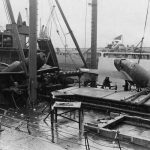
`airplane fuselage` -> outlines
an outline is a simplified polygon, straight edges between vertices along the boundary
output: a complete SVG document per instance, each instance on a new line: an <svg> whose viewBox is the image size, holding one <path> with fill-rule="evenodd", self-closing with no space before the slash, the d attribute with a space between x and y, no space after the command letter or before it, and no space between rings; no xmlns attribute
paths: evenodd
<svg viewBox="0 0 150 150"><path fill-rule="evenodd" d="M11 64L7 66L3 69L1 70L0 75L1 75L0 78L0 90L11 86L12 84L13 86L14 79L18 82L23 82L27 79L26 78L25 74L22 74L20 75L18 74L22 72L23 73L22 62L20 61L16 61ZM37 70L41 68L44 65L45 61L45 54L43 53L38 53L37 56ZM29 65L29 58L26 58L25 63L28 69Z"/></svg>
<svg viewBox="0 0 150 150"><path fill-rule="evenodd" d="M132 79L133 83L134 83L139 87L150 87L150 73L142 67L137 63L129 61L130 60L122 59L115 59L114 62L114 64L117 70L125 74L126 74Z"/></svg>
<svg viewBox="0 0 150 150"><path fill-rule="evenodd" d="M20 61L16 61L11 64L7 66L9 67L4 68L1 72L18 72L23 71L22 64L22 62ZM45 54L43 53L37 53L37 71L39 69L44 65L45 61ZM28 69L29 63L29 58L26 58L25 61L25 63Z"/></svg>

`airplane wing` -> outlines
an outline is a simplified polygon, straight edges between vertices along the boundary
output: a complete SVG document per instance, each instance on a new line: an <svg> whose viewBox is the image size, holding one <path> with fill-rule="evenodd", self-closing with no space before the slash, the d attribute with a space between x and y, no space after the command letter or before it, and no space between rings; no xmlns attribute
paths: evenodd
<svg viewBox="0 0 150 150"><path fill-rule="evenodd" d="M0 77L4 76L8 76L15 75L13 76L17 75L15 76L21 76L25 75L25 72L21 71L22 72L0 72Z"/></svg>
<svg viewBox="0 0 150 150"><path fill-rule="evenodd" d="M84 68L80 68L79 70L84 73L94 74L99 75L99 70L97 69L90 69Z"/></svg>
<svg viewBox="0 0 150 150"><path fill-rule="evenodd" d="M37 75L40 75L44 73L52 73L56 71L59 71L59 68L57 67L53 67L51 68L47 68L41 69L37 71Z"/></svg>
<svg viewBox="0 0 150 150"><path fill-rule="evenodd" d="M4 77L13 76L25 76L25 72L23 71L19 71L21 72L0 72L0 77ZM54 68L41 69L37 71L38 76L39 75L45 73L51 73L57 71L59 71L59 68L57 67L52 67Z"/></svg>
<svg viewBox="0 0 150 150"><path fill-rule="evenodd" d="M121 79L125 80L132 81L132 79L126 72L122 71L116 71L102 70L94 69L80 68L80 71L84 73L94 74L106 77L107 76L113 78Z"/></svg>

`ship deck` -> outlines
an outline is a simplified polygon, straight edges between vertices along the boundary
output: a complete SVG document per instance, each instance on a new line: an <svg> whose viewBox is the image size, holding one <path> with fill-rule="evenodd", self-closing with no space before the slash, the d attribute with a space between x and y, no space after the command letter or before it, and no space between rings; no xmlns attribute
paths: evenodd
<svg viewBox="0 0 150 150"><path fill-rule="evenodd" d="M81 150L85 149L85 136L80 134L79 130L78 123L58 116L58 122L54 124L54 127L52 131L51 117L43 121L49 111L49 109L42 111L47 105L42 103L33 109L29 109L28 112L21 110L10 109L2 111L0 108L1 124L1 128L2 130L0 138L0 149L23 150L41 150L54 149L61 150L65 149L72 150ZM110 150L118 149L118 144L113 137L112 139L104 137L100 134L93 132L93 130L89 130L87 134L90 149L97 150L97 149ZM106 119L105 122L110 120L110 116L106 113L98 111L91 109L84 109L84 124L88 123L93 124L97 124L101 120ZM137 136L139 135L145 138L149 138L149 129L142 128L130 125L126 125L122 127L118 126L120 131L127 131L131 134L133 134ZM144 145L142 146L125 141L120 141L121 149L135 150L133 149L139 150L143 149L144 150L148 150L150 145ZM78 113L75 112L75 114L70 115L70 113L64 115L67 117L78 120ZM53 139L55 143L52 143L52 139ZM54 135L51 135L54 130ZM59 110L59 113L63 111ZM29 121L26 120L28 117ZM149 127L149 123L147 126ZM141 140L142 142L145 140ZM54 136L54 140L53 137Z"/></svg>
<svg viewBox="0 0 150 150"><path fill-rule="evenodd" d="M81 101L87 106L94 107L102 109L115 110L115 111L128 113L136 115L142 115L149 118L150 116L150 99L146 100L148 101L143 101L143 99L148 95L142 95L134 99L133 98L138 92L134 90L132 91L126 91L120 90L118 91L106 89L97 88L85 87L78 88L80 87L70 87L72 88L68 88L60 90L53 92L54 96L55 94L56 99L59 98L63 99L67 99L75 101Z"/></svg>

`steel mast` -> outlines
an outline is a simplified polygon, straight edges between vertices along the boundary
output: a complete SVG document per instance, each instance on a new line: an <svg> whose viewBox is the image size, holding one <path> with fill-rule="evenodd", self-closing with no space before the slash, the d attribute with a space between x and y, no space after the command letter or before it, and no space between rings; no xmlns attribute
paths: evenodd
<svg viewBox="0 0 150 150"><path fill-rule="evenodd" d="M33 104L36 101L37 97L37 0L29 0L29 92L30 100Z"/></svg>
<svg viewBox="0 0 150 150"><path fill-rule="evenodd" d="M92 5L91 3L92 9L92 14L91 29L91 66L89 66L93 69L97 69L97 0L92 0ZM96 84L97 76L92 74L91 77L91 87L96 87Z"/></svg>
<svg viewBox="0 0 150 150"><path fill-rule="evenodd" d="M97 0L92 0L92 5L91 3L92 7L92 17L91 28L92 26L91 33L91 68L93 69L97 69L97 60L96 62L97 58L96 56L97 54Z"/></svg>

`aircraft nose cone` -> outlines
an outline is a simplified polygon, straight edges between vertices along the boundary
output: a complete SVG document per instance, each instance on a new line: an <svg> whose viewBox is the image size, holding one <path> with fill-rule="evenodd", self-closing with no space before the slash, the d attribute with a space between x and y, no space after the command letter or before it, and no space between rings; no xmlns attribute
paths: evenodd
<svg viewBox="0 0 150 150"><path fill-rule="evenodd" d="M121 59L115 59L114 62L114 64L117 70L119 71L121 67Z"/></svg>

